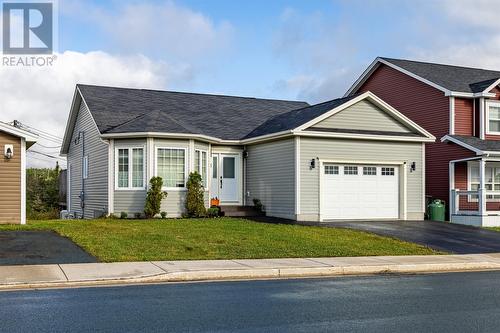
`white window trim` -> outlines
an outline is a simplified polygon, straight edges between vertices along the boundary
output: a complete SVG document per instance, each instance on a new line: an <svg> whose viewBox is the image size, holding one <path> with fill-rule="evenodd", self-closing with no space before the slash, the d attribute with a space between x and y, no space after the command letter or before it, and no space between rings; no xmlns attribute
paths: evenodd
<svg viewBox="0 0 500 333"><path fill-rule="evenodd" d="M473 162L467 162L467 189L468 191L472 191L471 173L472 167L475 163ZM492 194L488 194L488 191L484 191L486 192L486 202L500 202L500 199L488 198L487 197L487 196ZM471 202L478 202L478 198L472 198L471 194L468 197L468 201ZM491 166L488 166L484 169L491 168L500 168L500 164L499 164ZM494 184L495 186L494 178L494 174L492 174L492 179L493 181L492 186L494 193ZM486 174L486 169L485 172Z"/></svg>
<svg viewBox="0 0 500 333"><path fill-rule="evenodd" d="M90 156L86 155L83 157L82 166L82 178L84 179L88 179L89 173L89 157Z"/></svg>
<svg viewBox="0 0 500 333"><path fill-rule="evenodd" d="M154 170L154 175L158 177L158 168L157 164L158 160L158 153L159 149L185 150L184 151L184 165L185 163L184 187L167 187L163 186L162 189L164 191L186 191L186 185L188 177L189 171L189 167L188 163L187 154L188 148L184 147L175 147L161 146L157 146L155 147ZM193 157L193 161L194 159L194 155Z"/></svg>
<svg viewBox="0 0 500 333"><path fill-rule="evenodd" d="M486 128L486 133L489 134L496 135L500 135L500 131L490 131L490 124L489 126L490 118L490 107L492 106L496 107L500 107L500 101L487 100L486 103ZM500 119L493 119L496 120L500 121Z"/></svg>
<svg viewBox="0 0 500 333"><path fill-rule="evenodd" d="M115 190L120 191L131 191L146 190L146 150L145 146L115 146L114 155L115 153L115 164L114 168L115 172ZM133 149L143 149L143 187L132 187L133 181L132 183L133 171L133 160L132 153ZM119 187L118 184L119 153L117 151L121 149L127 149L129 153L128 154L128 161L129 165L128 174L128 187Z"/></svg>
<svg viewBox="0 0 500 333"><path fill-rule="evenodd" d="M199 163L198 167L200 171L200 175L202 176L202 182L204 182L204 188L208 188L209 168L209 162L208 164L209 155L207 150L199 149L195 149L195 156L198 151L200 154ZM206 175L205 175L207 179L203 179L202 170L202 154L205 153L206 155L205 165ZM194 155L193 158L193 163L194 167L193 171L196 171L196 166L195 164L196 160Z"/></svg>

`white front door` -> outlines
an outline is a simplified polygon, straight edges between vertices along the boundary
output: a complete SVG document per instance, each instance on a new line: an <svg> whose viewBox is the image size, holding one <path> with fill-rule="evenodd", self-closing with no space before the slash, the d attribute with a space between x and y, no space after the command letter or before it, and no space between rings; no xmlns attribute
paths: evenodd
<svg viewBox="0 0 500 333"><path fill-rule="evenodd" d="M221 204L228 203L239 203L239 186L240 178L239 180L240 154L212 154L212 179L210 188L211 192L210 195L212 198L217 197L221 200Z"/></svg>
<svg viewBox="0 0 500 333"><path fill-rule="evenodd" d="M332 164L324 164L322 172L323 181L322 188L322 211L323 219L397 219L399 216L399 168L395 166L374 165Z"/></svg>

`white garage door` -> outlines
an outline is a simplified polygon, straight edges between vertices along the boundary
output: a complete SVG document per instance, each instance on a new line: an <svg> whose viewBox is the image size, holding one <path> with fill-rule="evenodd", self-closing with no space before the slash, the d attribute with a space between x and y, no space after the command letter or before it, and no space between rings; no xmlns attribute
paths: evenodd
<svg viewBox="0 0 500 333"><path fill-rule="evenodd" d="M322 209L323 219L397 219L399 216L399 178L397 166L371 165L354 165L332 164L324 164L323 172L322 195Z"/></svg>

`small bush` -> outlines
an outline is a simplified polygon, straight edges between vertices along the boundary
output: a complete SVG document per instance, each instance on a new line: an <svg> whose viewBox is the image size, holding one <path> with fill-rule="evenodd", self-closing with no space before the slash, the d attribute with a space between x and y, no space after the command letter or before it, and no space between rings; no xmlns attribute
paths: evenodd
<svg viewBox="0 0 500 333"><path fill-rule="evenodd" d="M120 219L126 219L128 216L129 215L125 212L123 210L120 214Z"/></svg>
<svg viewBox="0 0 500 333"><path fill-rule="evenodd" d="M135 213L134 215L135 219L140 219L141 217L141 213Z"/></svg>
<svg viewBox="0 0 500 333"><path fill-rule="evenodd" d="M161 205L161 201L168 196L167 192L162 191L163 181L161 177L152 177L149 182L150 183L150 187L147 194L144 211L146 218L152 218L156 215L160 213Z"/></svg>
<svg viewBox="0 0 500 333"><path fill-rule="evenodd" d="M212 207L207 209L207 216L210 217L218 217L219 215L219 208L217 207Z"/></svg>
<svg viewBox="0 0 500 333"><path fill-rule="evenodd" d="M167 212L163 211L160 213L162 219L165 219L167 216Z"/></svg>
<svg viewBox="0 0 500 333"><path fill-rule="evenodd" d="M186 212L189 217L202 217L206 216L206 209L204 203L204 189L202 183L202 178L200 174L196 171L189 174L189 177L187 183L187 191L185 207L186 207Z"/></svg>
<svg viewBox="0 0 500 333"><path fill-rule="evenodd" d="M59 211L60 210L53 208L55 209L50 209L46 211L31 211L27 213L27 218L31 220L43 220L58 219L60 218Z"/></svg>

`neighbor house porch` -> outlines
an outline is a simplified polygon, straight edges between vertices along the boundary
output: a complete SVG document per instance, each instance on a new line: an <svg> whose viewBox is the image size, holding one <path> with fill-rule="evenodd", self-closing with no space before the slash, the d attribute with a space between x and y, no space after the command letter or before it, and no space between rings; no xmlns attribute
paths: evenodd
<svg viewBox="0 0 500 333"><path fill-rule="evenodd" d="M458 160L450 161L449 167L450 177L450 221L453 223L484 227L493 226L500 226L500 157L492 157L485 155Z"/></svg>

